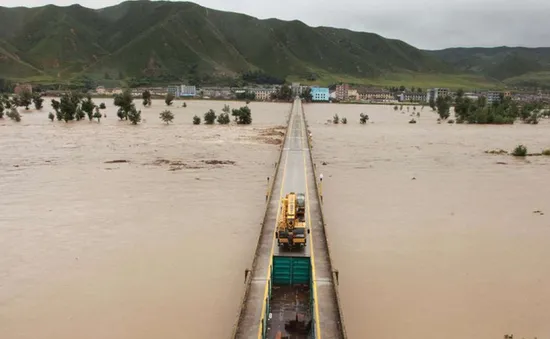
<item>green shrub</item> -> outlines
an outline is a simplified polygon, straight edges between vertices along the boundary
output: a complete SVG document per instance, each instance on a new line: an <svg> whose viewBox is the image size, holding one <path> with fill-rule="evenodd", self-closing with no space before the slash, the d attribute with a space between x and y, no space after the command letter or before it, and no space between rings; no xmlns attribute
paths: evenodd
<svg viewBox="0 0 550 339"><path fill-rule="evenodd" d="M174 115L171 111L167 110L165 110L161 112L160 115L159 114L161 120L167 124L168 124L173 121L174 117Z"/></svg>
<svg viewBox="0 0 550 339"><path fill-rule="evenodd" d="M210 109L209 111L204 114L204 120L205 124L211 125L212 123L213 125L216 120L216 114L214 110Z"/></svg>
<svg viewBox="0 0 550 339"><path fill-rule="evenodd" d="M230 122L230 118L228 113L222 113L217 117L217 121L218 123L223 125L231 123Z"/></svg>
<svg viewBox="0 0 550 339"><path fill-rule="evenodd" d="M523 145L519 145L513 150L512 155L518 157L525 157L527 154L527 148Z"/></svg>

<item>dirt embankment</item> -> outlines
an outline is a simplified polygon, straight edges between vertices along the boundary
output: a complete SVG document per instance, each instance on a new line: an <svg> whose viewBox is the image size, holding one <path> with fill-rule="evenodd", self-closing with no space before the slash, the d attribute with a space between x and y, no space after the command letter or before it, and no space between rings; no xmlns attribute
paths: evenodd
<svg viewBox="0 0 550 339"><path fill-rule="evenodd" d="M258 135L254 139L266 144L281 145L283 142L285 135L286 126L277 126L272 128L257 129Z"/></svg>

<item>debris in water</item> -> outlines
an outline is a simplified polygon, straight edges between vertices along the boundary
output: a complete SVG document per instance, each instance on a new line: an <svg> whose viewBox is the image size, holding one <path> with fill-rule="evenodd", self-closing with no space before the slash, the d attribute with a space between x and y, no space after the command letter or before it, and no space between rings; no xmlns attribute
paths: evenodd
<svg viewBox="0 0 550 339"><path fill-rule="evenodd" d="M169 166L169 171L176 171L184 169L195 169L208 168L204 165L235 165L236 163L235 161L225 160L205 160L189 162L184 162L180 160L171 160L160 158L146 165L165 166Z"/></svg>
<svg viewBox="0 0 550 339"><path fill-rule="evenodd" d="M487 154L493 154L502 155L509 154L508 151L501 149L494 149L496 150L486 151L484 152Z"/></svg>
<svg viewBox="0 0 550 339"><path fill-rule="evenodd" d="M226 161L218 160L202 160L203 163L211 165L235 165L236 163L235 161L231 161L227 160Z"/></svg>
<svg viewBox="0 0 550 339"><path fill-rule="evenodd" d="M124 163L129 163L129 161L128 160L120 159L118 160L105 161L106 164Z"/></svg>

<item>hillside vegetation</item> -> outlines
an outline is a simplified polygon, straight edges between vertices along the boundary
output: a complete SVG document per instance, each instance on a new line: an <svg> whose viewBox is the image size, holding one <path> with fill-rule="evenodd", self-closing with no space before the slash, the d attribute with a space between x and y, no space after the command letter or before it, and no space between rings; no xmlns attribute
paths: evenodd
<svg viewBox="0 0 550 339"><path fill-rule="evenodd" d="M382 84L399 82L400 75L406 75L401 84L436 86L441 78L445 84L453 83L453 77L459 80L457 86L474 86L487 87L500 85L508 79L545 70L543 63L532 65L526 57L500 60L501 67L492 66L491 58L498 58L487 53L480 57L467 57L461 50L429 51L422 51L399 40L385 39L379 35L325 27L310 27L299 21L261 20L246 15L213 10L188 2L130 1L95 11L78 5L66 7L48 6L33 8L0 8L0 77L20 81L65 84L85 83L89 84L126 82L132 85L181 81L193 84L234 84L243 78L243 72L274 81L293 80L323 84L349 80L358 83ZM514 65L511 71L505 65Z"/></svg>
<svg viewBox="0 0 550 339"><path fill-rule="evenodd" d="M453 48L436 51L425 51L429 54L448 64L460 72L477 74L492 78L512 87L543 87L550 88L550 48L497 47L495 48Z"/></svg>

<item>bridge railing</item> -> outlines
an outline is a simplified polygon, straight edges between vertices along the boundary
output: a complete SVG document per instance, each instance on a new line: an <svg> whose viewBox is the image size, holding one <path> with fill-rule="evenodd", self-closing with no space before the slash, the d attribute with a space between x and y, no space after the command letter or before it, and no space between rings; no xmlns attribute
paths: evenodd
<svg viewBox="0 0 550 339"><path fill-rule="evenodd" d="M329 238L325 222L323 204L323 200L321 188L317 179L318 175L312 150L312 141L309 135L309 125L305 113L302 100L300 103L305 124L305 127L307 135L307 141L311 163L313 168L315 186L319 201L320 216L322 225L325 235L325 239L327 246L327 251L329 258L329 265L332 271L334 267L333 265L331 253L330 248ZM333 283L334 292L335 292L338 314L340 321L339 325L343 339L347 339L347 335L344 323L343 313L341 303L339 292L337 285L338 280L335 276L334 270L332 273Z"/></svg>
<svg viewBox="0 0 550 339"><path fill-rule="evenodd" d="M274 174L270 183L268 183L269 187L266 196L265 210L259 237L258 239L251 269L249 274L245 276L245 282L246 286L240 302L240 310L238 314L232 330L231 339L237 339L238 327L242 317L244 317L246 307L246 303L250 291L252 274L256 266L256 262L259 252L266 222L268 218L269 206L270 205L274 186L278 177L280 165L284 148L286 143L289 130L290 120L292 113L293 105L288 113L286 124L286 130L283 143L281 144L277 161L275 167ZM262 311L261 324L264 338L268 326L264 326L267 320L266 314L267 314L265 307ZM269 272L271 272L272 263L272 259L270 257ZM268 279L271 280L271 274Z"/></svg>

